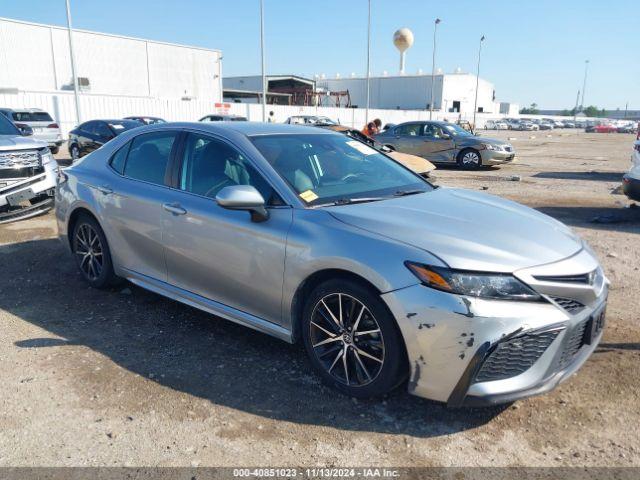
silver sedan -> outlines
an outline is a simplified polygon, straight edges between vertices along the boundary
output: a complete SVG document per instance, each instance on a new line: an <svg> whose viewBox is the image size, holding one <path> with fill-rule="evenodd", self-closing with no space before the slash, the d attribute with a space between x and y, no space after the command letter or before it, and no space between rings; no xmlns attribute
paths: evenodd
<svg viewBox="0 0 640 480"><path fill-rule="evenodd" d="M376 150L344 135L311 127L236 122L213 124L160 124L128 130L61 173L56 194L56 212L60 236L88 284L99 289L125 279L141 287L287 341L303 343L314 367L325 382L349 396L366 397L381 395L403 384L410 393L458 406L500 403L547 391L576 371L594 350L602 335L608 283L592 250L566 226L527 207L481 193L434 186Z"/></svg>

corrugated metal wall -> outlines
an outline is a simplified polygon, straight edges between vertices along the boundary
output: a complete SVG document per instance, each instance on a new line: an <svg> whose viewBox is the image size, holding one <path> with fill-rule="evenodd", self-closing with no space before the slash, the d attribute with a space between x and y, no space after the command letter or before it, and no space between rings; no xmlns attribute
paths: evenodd
<svg viewBox="0 0 640 480"><path fill-rule="evenodd" d="M186 96L196 99L214 102L222 100L220 51L175 45L79 30L74 30L74 45L78 77L89 78L90 86L88 93L104 95L145 96L156 98L179 98ZM0 88L16 88L22 91L44 91L69 90L72 86L72 79L67 30L61 27L32 24L0 18Z"/></svg>

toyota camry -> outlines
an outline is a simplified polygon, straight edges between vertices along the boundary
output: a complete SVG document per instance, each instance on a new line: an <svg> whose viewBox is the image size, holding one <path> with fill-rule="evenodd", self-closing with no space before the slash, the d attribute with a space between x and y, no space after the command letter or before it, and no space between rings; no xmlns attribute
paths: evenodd
<svg viewBox="0 0 640 480"><path fill-rule="evenodd" d="M60 173L56 194L56 212L60 236L89 285L101 289L124 279L146 289L289 342L303 342L313 367L327 384L352 397L380 396L401 385L413 394L458 406L502 403L548 391L577 371L595 349L603 333L608 282L591 248L565 225L528 207L484 193L435 186L370 146L338 133L311 127L244 122L166 123L127 130Z"/></svg>

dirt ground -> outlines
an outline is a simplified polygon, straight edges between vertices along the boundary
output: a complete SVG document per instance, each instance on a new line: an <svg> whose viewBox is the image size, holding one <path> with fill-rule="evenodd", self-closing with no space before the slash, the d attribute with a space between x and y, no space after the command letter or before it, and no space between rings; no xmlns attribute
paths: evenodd
<svg viewBox="0 0 640 480"><path fill-rule="evenodd" d="M109 291L91 290L83 283L71 259L57 239L53 213L0 227L0 466L307 466L311 465L376 466L640 466L640 318L639 274L640 260L640 208L630 208L626 197L613 193L628 167L633 135L558 132L482 132L485 136L516 137L517 164L470 173L446 168L436 171L437 184L481 190L522 202L566 222L589 241L598 254L612 283L604 340L585 367L552 393L499 408L456 410L397 391L384 400L354 401L324 387L312 372L302 349L216 318L129 285Z"/></svg>

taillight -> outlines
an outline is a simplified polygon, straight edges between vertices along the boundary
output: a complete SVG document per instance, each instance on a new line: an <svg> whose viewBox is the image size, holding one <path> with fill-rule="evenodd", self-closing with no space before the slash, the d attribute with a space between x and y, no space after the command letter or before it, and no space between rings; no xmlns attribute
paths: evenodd
<svg viewBox="0 0 640 480"><path fill-rule="evenodd" d="M52 123L48 125L47 128L57 128L55 129L59 128L59 125L57 123Z"/></svg>

